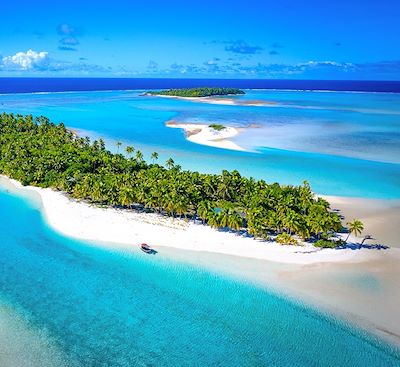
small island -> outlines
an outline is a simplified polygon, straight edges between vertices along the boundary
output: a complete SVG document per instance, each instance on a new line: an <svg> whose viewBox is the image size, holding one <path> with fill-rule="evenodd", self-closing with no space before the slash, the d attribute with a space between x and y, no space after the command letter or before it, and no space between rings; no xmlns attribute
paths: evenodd
<svg viewBox="0 0 400 367"><path fill-rule="evenodd" d="M200 88L192 88L172 89L156 91L149 91L145 94L150 95L160 96L183 97L194 98L203 97L213 97L217 96L238 95L243 95L246 93L242 90L237 88L218 88L202 87Z"/></svg>
<svg viewBox="0 0 400 367"><path fill-rule="evenodd" d="M246 151L246 150L233 141L231 139L240 133L245 128L241 128L212 123L213 124L201 123L181 122L174 120L166 121L166 126L170 128L177 128L181 129L185 132L185 136L187 140L194 143L218 148L242 151Z"/></svg>
<svg viewBox="0 0 400 367"><path fill-rule="evenodd" d="M246 94L243 90L236 88L218 88L202 87L200 88L191 88L173 89L153 91L148 91L142 94L142 96L149 96L171 98L203 103L223 105L255 106L259 106L272 107L277 106L277 102L273 101L259 100L254 100L235 98L233 97Z"/></svg>

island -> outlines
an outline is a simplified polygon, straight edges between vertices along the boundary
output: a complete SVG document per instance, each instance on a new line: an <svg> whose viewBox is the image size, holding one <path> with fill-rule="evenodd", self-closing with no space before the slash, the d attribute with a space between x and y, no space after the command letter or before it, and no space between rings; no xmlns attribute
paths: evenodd
<svg viewBox="0 0 400 367"><path fill-rule="evenodd" d="M225 170L220 174L206 174L184 170L170 158L164 166L156 163L159 154L152 153L153 164L146 162L141 151L135 151L134 147L126 146L125 154L109 152L101 139L92 141L88 138L80 137L61 124L54 124L45 117L24 116L2 113L0 117L0 174L16 180L26 185L53 189L67 194L70 198L105 207L152 212L157 215L202 223L216 229L222 229L257 239L284 244L300 245L306 243L323 247L338 247L344 243L343 239L335 234L343 229L339 214L331 210L328 201L314 195L307 181L301 186L282 185L244 177L237 171L229 172ZM361 222L351 227L356 234L362 226Z"/></svg>
<svg viewBox="0 0 400 367"><path fill-rule="evenodd" d="M215 88L204 87L200 88L189 88L173 89L154 91L149 91L142 94L142 96L148 96L170 98L210 104L227 105L252 106L255 107L277 107L278 105L277 101L255 100L233 98L246 94L243 90L236 88Z"/></svg>
<svg viewBox="0 0 400 367"><path fill-rule="evenodd" d="M162 96L183 97L191 98L212 97L220 96L239 95L244 95L245 93L244 91L236 88L218 88L203 87L199 88L192 88L172 89L156 91L149 91L145 93L148 95Z"/></svg>
<svg viewBox="0 0 400 367"><path fill-rule="evenodd" d="M170 120L166 122L166 126L170 128L178 128L183 130L185 134L185 138L190 142L203 145L210 146L217 148L241 151L246 151L246 149L231 140L246 128L240 127L225 126L220 124L215 124L185 122L181 122L174 120Z"/></svg>

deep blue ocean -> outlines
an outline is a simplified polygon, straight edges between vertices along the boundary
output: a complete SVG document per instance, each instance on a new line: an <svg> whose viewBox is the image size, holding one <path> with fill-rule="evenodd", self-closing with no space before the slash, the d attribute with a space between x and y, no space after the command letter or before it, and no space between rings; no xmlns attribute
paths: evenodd
<svg viewBox="0 0 400 367"><path fill-rule="evenodd" d="M389 92L400 93L400 81L361 81L323 80L288 80L266 79L173 79L163 78L159 79L141 78L0 78L0 93L18 93L41 92L76 91L119 90L129 90L142 89L181 88L209 86L222 87L232 87L248 89L269 89L312 90L351 91L378 92Z"/></svg>

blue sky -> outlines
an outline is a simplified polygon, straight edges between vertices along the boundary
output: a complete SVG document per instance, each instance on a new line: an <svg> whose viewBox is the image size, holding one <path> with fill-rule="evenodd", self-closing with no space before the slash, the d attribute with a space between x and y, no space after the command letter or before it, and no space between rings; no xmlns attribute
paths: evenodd
<svg viewBox="0 0 400 367"><path fill-rule="evenodd" d="M83 0L77 1L21 0L17 2L8 1L1 7L0 38L0 76L61 76L129 77L269 78L290 79L341 79L400 80L400 0L339 0L333 1L297 0L245 0L162 1L156 0L136 2L124 0L102 1Z"/></svg>

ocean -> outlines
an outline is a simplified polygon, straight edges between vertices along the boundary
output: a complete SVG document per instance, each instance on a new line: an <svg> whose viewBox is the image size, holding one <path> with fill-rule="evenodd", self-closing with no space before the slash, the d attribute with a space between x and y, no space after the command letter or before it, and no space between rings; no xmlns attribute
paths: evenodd
<svg viewBox="0 0 400 367"><path fill-rule="evenodd" d="M349 91L380 92L387 92L400 93L400 81L368 81L346 80L288 80L266 79L173 79L163 78L159 79L143 78L0 78L0 93L19 93L42 92L73 91L121 90L151 89L174 88L187 88L208 86L223 87L232 87L248 89L312 90Z"/></svg>
<svg viewBox="0 0 400 367"><path fill-rule="evenodd" d="M64 237L52 231L44 220L38 203L33 199L10 192L3 187L0 191L0 208L4 214L0 223L0 364L5 367L20 366L42 367L83 366L241 366L291 366L355 366L394 367L400 364L400 352L382 342L331 317L270 291L183 263L173 261L162 256L145 256L139 251L108 250Z"/></svg>
<svg viewBox="0 0 400 367"><path fill-rule="evenodd" d="M136 251L113 250L65 237L53 231L46 222L38 202L33 198L0 185L0 204L2 217L0 227L0 365L40 367L117 366L361 366L388 367L400 365L400 352L384 342L345 323L267 288L263 288L190 264L173 260L162 254L150 257ZM211 81L199 80L79 79L4 79L0 81L0 111L47 116L56 122L62 122L79 133L106 140L107 147L115 151L117 140L143 151L147 159L153 151L159 151L161 164L170 156L185 169L194 169L204 172L218 172L223 169L237 169L245 175L286 184L298 184L307 179L317 193L372 198L400 198L400 95L398 82L240 81L212 81L215 86L234 86L246 89L247 95L235 98L273 103L265 106L219 105L142 96L146 89L209 85ZM245 152L214 148L188 142L182 130L165 127L165 123L171 119L189 123L218 123L245 128L233 141L249 150ZM355 282L344 273L339 280L347 284L353 282L358 292L378 292L376 296L382 296L381 286L363 274Z"/></svg>
<svg viewBox="0 0 400 367"><path fill-rule="evenodd" d="M17 93L0 95L0 111L47 116L55 122L63 122L81 134L106 140L109 149L115 150L117 140L142 150L148 160L153 151L158 151L161 164L171 157L185 169L194 169L202 172L217 173L224 169L236 169L244 175L284 184L301 184L305 180L309 181L314 191L320 194L370 198L392 199L400 198L400 93L302 91L246 89L246 96L235 97L238 101L255 100L270 104L264 106L228 105L216 105L189 101L143 96L143 90L113 91ZM246 128L232 140L248 150L244 152L215 148L188 142L182 130L169 128L164 124L171 119L188 123L213 123Z"/></svg>

